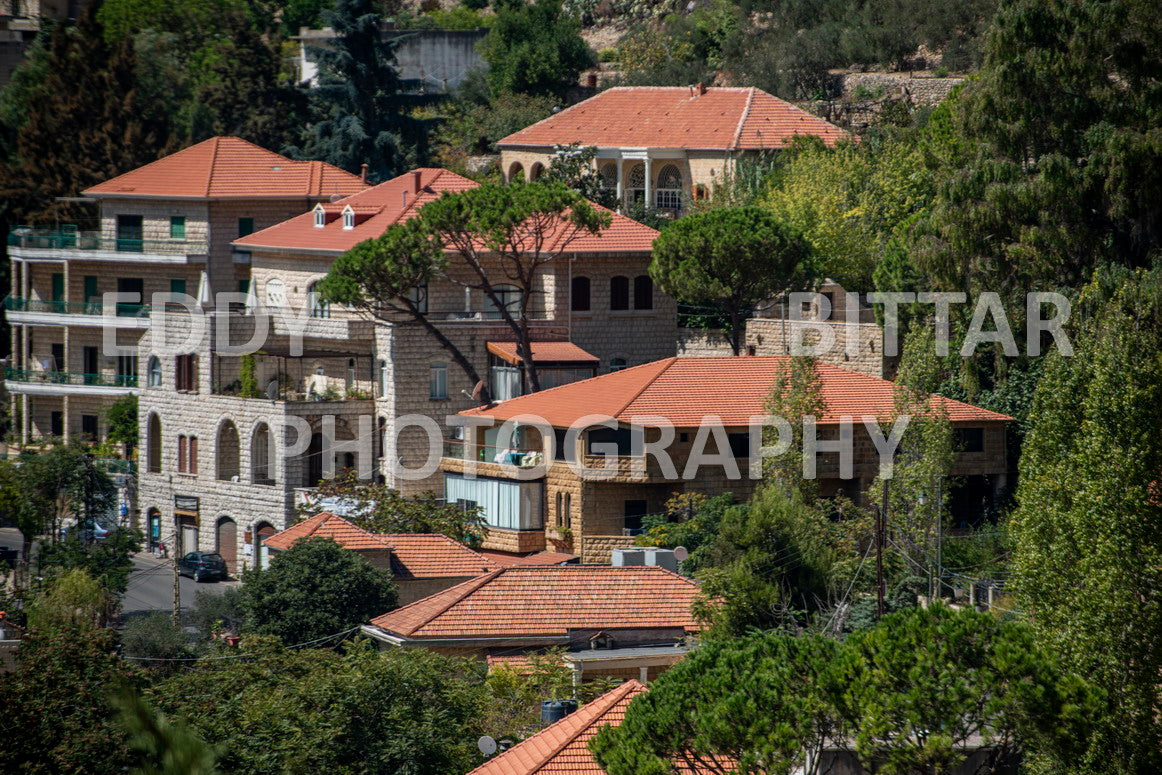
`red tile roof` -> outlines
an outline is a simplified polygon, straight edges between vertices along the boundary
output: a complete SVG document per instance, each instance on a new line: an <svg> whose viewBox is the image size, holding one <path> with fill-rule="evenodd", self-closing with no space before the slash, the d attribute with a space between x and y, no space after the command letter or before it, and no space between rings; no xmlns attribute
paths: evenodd
<svg viewBox="0 0 1162 775"><path fill-rule="evenodd" d="M600 360L572 342L541 341L531 343L532 354L534 362L563 362L597 364ZM486 345L487 350L493 354L512 364L520 364L521 360L517 353L517 342L502 342L488 341Z"/></svg>
<svg viewBox="0 0 1162 775"><path fill-rule="evenodd" d="M391 564L392 575L398 578L442 578L473 577L496 569L501 566L490 558L479 553L443 534L429 533L425 534L380 534L376 535L393 548Z"/></svg>
<svg viewBox="0 0 1162 775"><path fill-rule="evenodd" d="M410 638L454 638L544 636L563 636L576 629L681 628L692 633L700 628L689 609L699 590L697 583L659 567L647 566L625 567L579 565L509 566L460 584L373 619L372 624L388 632Z"/></svg>
<svg viewBox="0 0 1162 775"><path fill-rule="evenodd" d="M835 126L757 88L710 88L699 96L688 87L614 87L502 139L497 143L501 147L547 147L578 142L586 146L648 148L678 148L692 150L748 150L781 148L797 135L818 136L829 146L849 135Z"/></svg>
<svg viewBox="0 0 1162 775"><path fill-rule="evenodd" d="M300 522L272 536L264 541L265 546L281 550L289 549L299 540L318 537L331 539L345 548L353 551L370 550L389 550L393 547L384 537L375 535L332 513L323 512Z"/></svg>
<svg viewBox="0 0 1162 775"><path fill-rule="evenodd" d="M607 724L616 727L624 720L626 709L633 698L646 691L646 687L638 681L630 680L585 705L581 708L512 747L472 771L468 775L603 775L604 771L598 764L589 749L588 744L601 728Z"/></svg>
<svg viewBox="0 0 1162 775"><path fill-rule="evenodd" d="M482 550L480 554L500 566L529 565L556 565L566 563L578 559L577 555L559 552L542 551L524 555L517 555L496 551Z"/></svg>
<svg viewBox="0 0 1162 775"><path fill-rule="evenodd" d="M223 137L209 139L87 189L82 193L93 196L145 197L174 199L187 198L195 199L326 198L334 195L349 196L367 187L359 177L326 163L317 161L295 161L236 137Z"/></svg>
<svg viewBox="0 0 1162 775"><path fill-rule="evenodd" d="M654 415L668 418L677 427L696 427L705 416L718 415L725 427L745 427L753 416L765 414L764 407L777 374L790 356L765 356L761 357L673 357L522 396L490 406L467 410L460 414L488 416L501 421L523 414L537 415L556 427L567 427L584 416L594 414L609 416L628 424L634 416ZM816 361L826 411L818 421L822 424L836 424L841 415L851 415L857 423L864 414L890 420L894 413L896 383ZM1009 421L1011 417L933 394L932 407L942 407L951 422Z"/></svg>
<svg viewBox="0 0 1162 775"><path fill-rule="evenodd" d="M414 218L420 208L442 195L477 187L476 182L441 168L419 168L342 200L323 205L329 217L324 227L315 227L313 210L237 240L234 244L252 249L305 250L342 253L360 242L380 235L392 225ZM650 252L658 232L620 214L613 213L611 226L596 235L586 234L571 241L568 249L577 252ZM358 216L352 229L344 229L340 214L349 204ZM549 238L546 249L556 249Z"/></svg>

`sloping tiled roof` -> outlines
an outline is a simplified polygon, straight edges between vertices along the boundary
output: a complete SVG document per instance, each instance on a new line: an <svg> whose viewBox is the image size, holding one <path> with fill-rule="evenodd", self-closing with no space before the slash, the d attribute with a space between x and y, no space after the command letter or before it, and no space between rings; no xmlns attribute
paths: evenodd
<svg viewBox="0 0 1162 775"><path fill-rule="evenodd" d="M324 205L329 217L324 227L315 227L313 210L237 240L233 243L243 247L343 253L360 242L383 234L391 225L403 222L415 216L420 208L442 195L477 187L477 182L440 168L421 168L409 172L342 200ZM657 235L656 231L625 216L613 212L611 226L596 235L586 234L573 239L568 246L569 250L579 252L649 252ZM344 230L340 213L349 204L358 216L353 228ZM546 249L556 249L550 236L546 241Z"/></svg>
<svg viewBox="0 0 1162 775"><path fill-rule="evenodd" d="M560 552L542 551L524 555L512 554L496 551L482 550L480 554L500 566L529 565L556 565L579 559L576 555Z"/></svg>
<svg viewBox="0 0 1162 775"><path fill-rule="evenodd" d="M588 747L590 740L607 724L616 727L623 721L626 709L633 698L645 691L647 687L635 680L630 680L590 702L583 707L526 739L472 771L468 775L603 775L604 771L598 764Z"/></svg>
<svg viewBox="0 0 1162 775"><path fill-rule="evenodd" d="M587 146L633 148L678 148L692 150L749 150L782 148L796 135L817 136L828 146L849 135L837 127L759 89L711 87L701 95L687 87L613 87L498 141L500 147L545 147L575 143Z"/></svg>
<svg viewBox="0 0 1162 775"><path fill-rule="evenodd" d="M317 537L330 539L347 549L356 551L365 550L389 550L394 547L383 537L373 534L355 525L342 517L329 512L324 512L297 523L265 540L264 545L271 548L282 550L290 549L293 544L300 540Z"/></svg>
<svg viewBox="0 0 1162 775"><path fill-rule="evenodd" d="M391 563L392 575L397 578L449 578L477 576L500 567L498 563L443 534L429 533L425 534L379 534L378 536L393 548Z"/></svg>
<svg viewBox="0 0 1162 775"><path fill-rule="evenodd" d="M516 566L503 568L460 584L373 619L372 624L388 632L411 638L458 638L540 636L563 636L576 629L681 628L691 632L700 629L689 609L698 592L697 583L661 568L650 566L622 567L577 565L553 566Z"/></svg>
<svg viewBox="0 0 1162 775"><path fill-rule="evenodd" d="M460 412L503 420L523 414L537 415L556 427L564 427L589 414L606 415L628 424L634 416L654 415L668 418L676 427L696 427L706 415L718 415L726 427L747 426L752 416L762 415L777 373L790 356L754 356L750 357L672 357L504 401L494 405ZM841 415L851 415L856 423L867 414L886 420L894 416L895 384L889 381L816 361L826 411L818 421L822 424L837 424ZM1011 417L933 394L932 405L942 407L951 422L1009 421Z"/></svg>
<svg viewBox="0 0 1162 775"><path fill-rule="evenodd" d="M317 161L295 161L236 137L219 136L211 138L87 189L83 194L97 196L186 198L198 199L327 198L333 195L348 196L367 187L359 177L326 163Z"/></svg>
<svg viewBox="0 0 1162 775"><path fill-rule="evenodd" d="M571 342L541 341L531 343L532 354L534 362L549 362L598 363L599 359ZM489 341L485 344L488 351L510 363L519 364L521 360L517 353L517 343Z"/></svg>

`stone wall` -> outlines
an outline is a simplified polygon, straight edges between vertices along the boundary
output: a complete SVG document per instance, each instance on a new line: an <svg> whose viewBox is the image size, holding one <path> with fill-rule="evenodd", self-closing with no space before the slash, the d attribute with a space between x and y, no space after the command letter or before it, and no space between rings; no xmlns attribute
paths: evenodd
<svg viewBox="0 0 1162 775"><path fill-rule="evenodd" d="M746 341L748 348L753 348L753 354L763 356L789 354L792 343L812 344L821 341L817 327L825 324L834 334L833 346L817 357L820 361L885 379L892 373L894 359L884 358L882 329L875 323L848 324L842 321L827 321L823 322L754 318L747 321Z"/></svg>

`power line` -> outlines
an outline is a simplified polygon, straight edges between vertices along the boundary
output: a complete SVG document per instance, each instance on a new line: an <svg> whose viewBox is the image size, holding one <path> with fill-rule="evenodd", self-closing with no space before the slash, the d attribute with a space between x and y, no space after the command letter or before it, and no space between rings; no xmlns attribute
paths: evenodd
<svg viewBox="0 0 1162 775"><path fill-rule="evenodd" d="M188 662L195 662L210 661L262 656L251 653L206 657L170 658L127 656L121 657L125 659L143 661ZM359 625L346 630L319 638L285 647L287 650L300 648L317 643L347 635L360 629Z"/></svg>

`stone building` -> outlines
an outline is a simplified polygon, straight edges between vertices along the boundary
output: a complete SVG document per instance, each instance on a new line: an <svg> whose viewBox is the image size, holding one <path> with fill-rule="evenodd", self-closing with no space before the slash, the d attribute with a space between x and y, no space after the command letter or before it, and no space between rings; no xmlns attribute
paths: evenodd
<svg viewBox="0 0 1162 775"><path fill-rule="evenodd" d="M349 197L321 203L275 225L233 240L233 252L246 254L250 280L247 296L231 305L218 304L218 337L211 328L196 332L190 316L170 315L155 324L139 355L160 373L158 385L141 390L140 413L145 462L140 471L140 506L178 532L185 548L196 544L253 565L264 539L289 525L299 503L320 480L345 467L410 493L443 488L437 467L442 445L458 441L446 418L474 405L474 384L429 331L408 316L372 322L356 312L323 302L315 290L335 259L355 245L407 219L436 197L475 186L475 182L441 169L419 169ZM647 270L655 231L617 214L611 226L597 235L584 235L539 270L532 307L533 355L544 384L560 384L674 355L676 303L652 286ZM525 388L512 333L483 292L465 287L468 270L453 257L442 279L414 291L430 322L470 360L498 397L518 396ZM150 349L185 341L187 357L157 358ZM408 415L430 424L439 435L432 440L422 428L399 418ZM230 346L254 341L247 356L228 351ZM498 288L508 304L516 288ZM414 474L431 460L430 472Z"/></svg>
<svg viewBox="0 0 1162 775"><path fill-rule="evenodd" d="M607 562L611 551L642 530L643 516L662 513L667 499L680 492L729 493L748 499L761 479L750 476L752 419L767 414L765 404L788 356L671 358L461 413L474 422L463 443L442 460L446 498L482 507L490 525L485 547L527 552L547 548L581 555L582 562ZM851 417L851 472L845 476L838 451L823 451L816 457L818 489L823 496L842 494L859 503L879 471L880 459L863 417L889 422L896 415L894 384L882 379L817 361L825 414L817 420L818 439L834 443L839 438L843 416ZM961 443L952 474L961 484L949 492L954 512L963 511L958 501L972 505L1004 486L1007 469L1005 439L1006 416L933 394L931 406L944 410ZM634 445L632 426L642 427L644 444L659 444L673 466L668 470L656 452ZM616 449L617 462L608 464L605 453ZM539 430L532 418L545 423Z"/></svg>
<svg viewBox="0 0 1162 775"><path fill-rule="evenodd" d="M757 88L705 87L701 84L689 87L613 87L498 141L505 180L538 178L554 159L556 146L574 144L597 148L596 168L608 188L615 190L624 207L639 202L678 215L690 200L709 195L715 186L728 180L738 160L785 147L796 135L817 137L830 146L847 135L843 130Z"/></svg>

